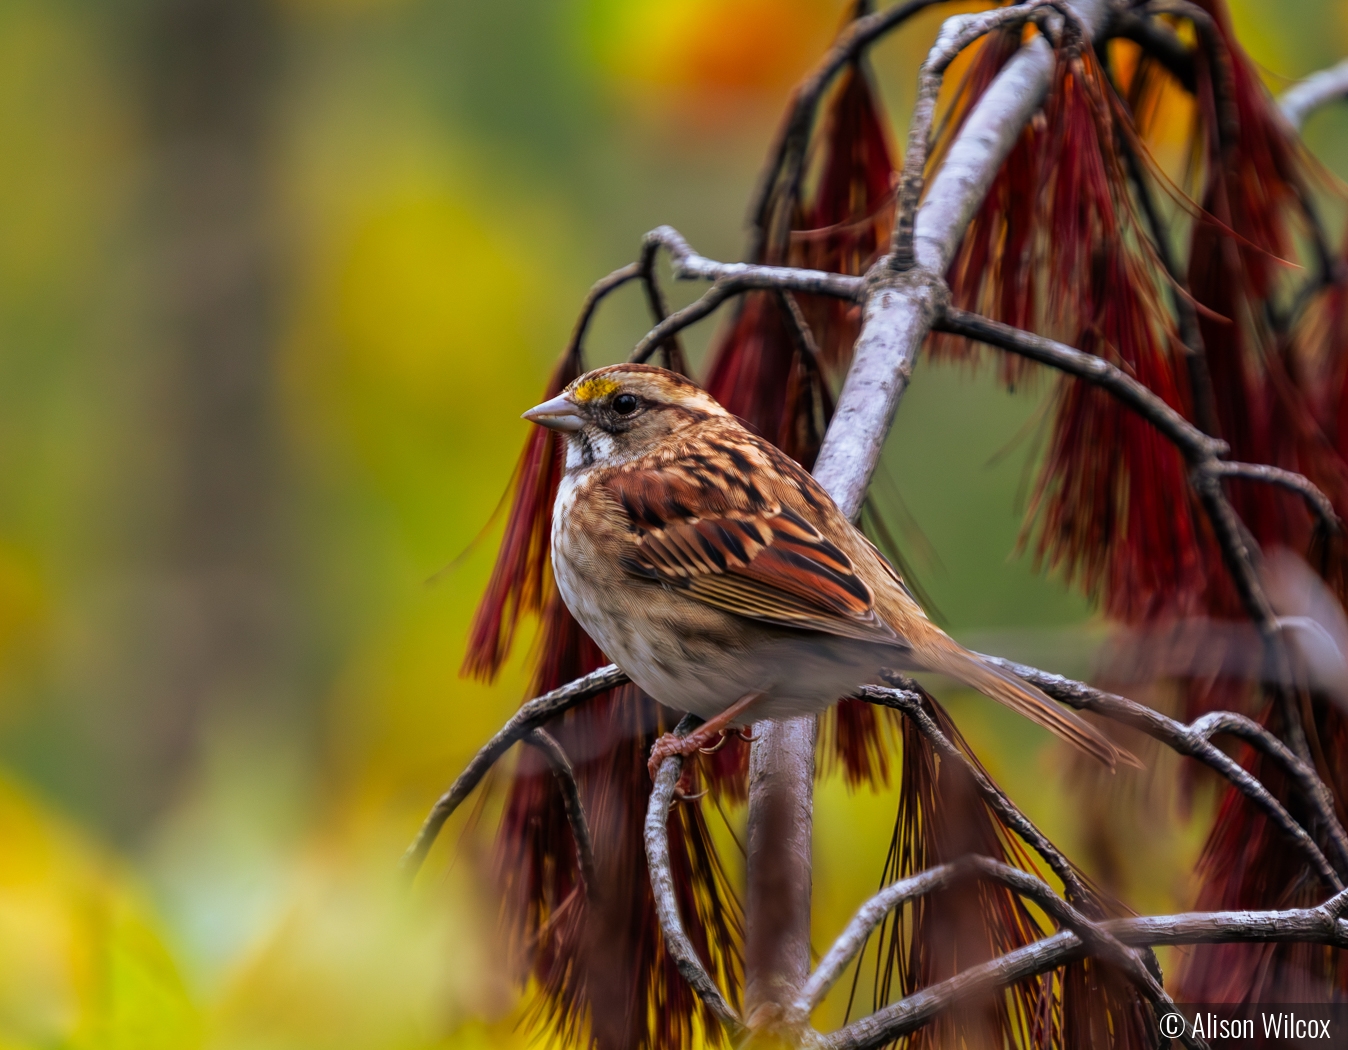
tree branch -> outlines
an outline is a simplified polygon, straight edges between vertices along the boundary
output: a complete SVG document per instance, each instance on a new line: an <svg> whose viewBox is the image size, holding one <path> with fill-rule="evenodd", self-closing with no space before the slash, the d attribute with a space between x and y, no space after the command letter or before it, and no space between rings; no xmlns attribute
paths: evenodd
<svg viewBox="0 0 1348 1050"><path fill-rule="evenodd" d="M1219 476L1231 478L1242 478L1284 488L1302 497L1312 512L1318 517L1325 528L1334 533L1342 531L1342 524L1331 502L1326 494L1301 474L1269 465L1223 461L1212 464L1208 469Z"/></svg>
<svg viewBox="0 0 1348 1050"><path fill-rule="evenodd" d="M1092 922L1035 876L985 856L971 855L888 886L863 906L821 962L795 1005L800 1016L807 1017L865 942L870 933L888 912L918 897L943 889L959 880L974 877L998 883L1037 903L1059 926L1076 934L1086 951L1121 970L1162 1013L1174 1012L1175 1006L1135 950L1124 945L1101 923ZM1186 1045L1197 1047L1204 1044L1185 1038Z"/></svg>
<svg viewBox="0 0 1348 1050"><path fill-rule="evenodd" d="M721 263L694 252L681 235L671 227L662 226L647 234L643 241L643 260L657 247L662 245L668 249L674 274L677 279L708 279L713 281L712 287L697 300L661 321L640 340L628 359L634 362L644 362L673 335L707 316L733 295L749 290L760 289L804 292L856 301L864 288L864 278L808 269L739 263Z"/></svg>
<svg viewBox="0 0 1348 1050"><path fill-rule="evenodd" d="M679 912L668 847L668 825L669 811L683 766L683 756L675 755L664 759L657 774L648 805L643 834L650 881L661 931L667 949L674 959L679 972L734 1038L743 1029L743 1022L725 998L697 955L685 932ZM674 730L676 735L687 736L702 720L687 714Z"/></svg>
<svg viewBox="0 0 1348 1050"><path fill-rule="evenodd" d="M669 316L669 308L659 282L655 264L659 243L646 238L643 242L638 266L649 308L657 326ZM683 373L687 370L681 342L676 335L671 335L661 346L666 368Z"/></svg>
<svg viewBox="0 0 1348 1050"><path fill-rule="evenodd" d="M1339 532L1343 529L1329 501L1308 479L1271 467L1230 467L1219 461L1230 449L1224 442L1204 434L1147 388L1109 363L1041 336L948 306L934 324L940 329L969 337L1050 365L1103 388L1154 424L1179 450L1191 467L1191 482L1208 517L1241 601L1262 637L1270 663L1278 669L1277 682L1291 682L1290 661L1282 637L1281 624L1259 578L1259 549L1223 492L1219 479L1225 476L1237 476L1292 487L1311 502L1312 511L1332 515L1325 522L1330 531ZM1310 763L1310 753L1301 722L1299 698L1291 688L1280 688L1278 693L1287 722L1287 732L1294 750L1303 761Z"/></svg>
<svg viewBox="0 0 1348 1050"><path fill-rule="evenodd" d="M669 251L674 277L683 280L734 280L740 289L777 289L815 294L857 301L864 292L864 278L813 269L743 263L725 263L710 259L694 251L678 231L667 225L663 225L645 235L642 248L654 242Z"/></svg>
<svg viewBox="0 0 1348 1050"><path fill-rule="evenodd" d="M978 999L1017 982L1071 963L1092 953L1077 933L1068 929L963 972L890 1005L816 1041L821 1050L874 1050L927 1024L940 1013L962 1002ZM1146 946L1239 942L1305 942L1348 948L1348 923L1339 917L1348 901L1340 894L1317 908L1259 912L1253 911L1202 913L1114 920L1099 924L1099 928L1126 945Z"/></svg>
<svg viewBox="0 0 1348 1050"><path fill-rule="evenodd" d="M873 686L864 687L857 695L868 702L897 709L910 719L946 759L961 763L974 781L981 795L1003 823L1040 855L1063 884L1069 899L1081 904L1093 901L1093 897L1072 865L1041 830L1022 813L976 763L950 740L926 711L925 698L899 675L894 675L893 680L900 685L896 688Z"/></svg>
<svg viewBox="0 0 1348 1050"><path fill-rule="evenodd" d="M544 754L562 791L564 808L575 842L578 862L587 898L592 901L596 899L598 891L592 838L572 764L558 741L543 728L536 728L524 738L525 742L539 750Z"/></svg>
<svg viewBox="0 0 1348 1050"><path fill-rule="evenodd" d="M1343 888L1342 880L1307 832L1256 778L1209 741L1209 736L1216 731L1237 732L1235 720L1216 720L1185 725L1135 701L1056 675L994 656L986 659L1032 684L1053 698L1078 709L1088 710L1143 732L1181 754L1197 759L1215 770L1255 804L1296 843L1326 884L1337 890ZM1313 769L1285 748L1279 747L1277 757L1296 763L1287 765L1337 846L1345 840L1326 787L1307 787L1318 781ZM1240 726L1239 733L1258 738L1265 749L1280 741L1251 721ZM1348 866L1348 852L1342 858Z"/></svg>
<svg viewBox="0 0 1348 1050"><path fill-rule="evenodd" d="M1336 65L1312 74L1282 94L1278 100L1279 107L1284 117L1294 129L1300 130L1307 116L1322 105L1348 96L1348 59L1344 59Z"/></svg>
<svg viewBox="0 0 1348 1050"><path fill-rule="evenodd" d="M400 863L408 879L414 878L444 823L476 786L499 758L514 744L550 720L586 700L628 681L627 674L610 664L541 696L524 703L499 731L478 752L448 790L436 802Z"/></svg>

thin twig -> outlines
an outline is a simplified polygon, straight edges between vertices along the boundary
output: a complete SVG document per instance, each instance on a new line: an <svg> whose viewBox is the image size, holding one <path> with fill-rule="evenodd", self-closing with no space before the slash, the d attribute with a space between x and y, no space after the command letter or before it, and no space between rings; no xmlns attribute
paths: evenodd
<svg viewBox="0 0 1348 1050"><path fill-rule="evenodd" d="M1230 452L1225 442L1206 434L1191 423L1150 389L1121 370L1100 358L1052 340L955 307L948 307L933 326L938 330L964 336L1044 364L1104 389L1156 427L1191 464L1214 460Z"/></svg>
<svg viewBox="0 0 1348 1050"><path fill-rule="evenodd" d="M630 263L609 274L595 283L588 291L564 353L564 357L581 358L588 329L599 304L610 294L628 282L641 276L640 266L636 263Z"/></svg>
<svg viewBox="0 0 1348 1050"><path fill-rule="evenodd" d="M559 742L543 728L536 728L524 738L525 742L541 751L545 756L562 791L564 808L575 842L578 862L587 898L592 902L597 899L598 891L593 842L573 766Z"/></svg>
<svg viewBox="0 0 1348 1050"><path fill-rule="evenodd" d="M1342 524L1331 502L1324 492L1303 475L1274 466L1239 462L1223 461L1210 465L1209 469L1221 477L1242 478L1284 488L1302 497L1310 509L1320 520L1322 525L1331 532L1342 531Z"/></svg>
<svg viewBox="0 0 1348 1050"><path fill-rule="evenodd" d="M665 944L682 976L733 1037L743 1029L743 1022L721 992L701 961L687 936L680 916L668 847L668 825L669 811L683 766L683 756L676 755L666 758L660 766L648 804L643 833L649 876L659 923ZM687 714L674 730L676 735L687 736L702 720Z"/></svg>
<svg viewBox="0 0 1348 1050"><path fill-rule="evenodd" d="M630 361L638 363L647 361L667 339L712 313L731 296L745 290L731 278L718 279L701 297L692 303L675 312L651 329L637 344L629 356Z"/></svg>
<svg viewBox="0 0 1348 1050"><path fill-rule="evenodd" d="M865 281L863 277L804 268L720 262L708 258L694 251L678 231L666 224L644 235L643 248L653 242L662 246L669 252L673 273L677 279L686 280L697 279L718 281L728 279L737 280L739 288L778 289L815 294L855 301L861 298L865 290Z"/></svg>
<svg viewBox="0 0 1348 1050"><path fill-rule="evenodd" d="M1211 767L1260 808L1298 846L1324 881L1336 891L1344 886L1341 878L1308 833L1255 777L1209 741L1211 731L1183 724L1137 702L1058 675L1000 658L987 655L986 659L1034 685L1053 698L1076 708L1088 710L1141 731L1181 754L1194 758ZM1331 806L1325 806L1325 793L1314 790L1307 793L1307 799L1316 810L1319 818L1338 844L1344 835ZM1313 769L1289 752L1288 757L1297 761L1295 780L1302 784L1316 778Z"/></svg>
<svg viewBox="0 0 1348 1050"><path fill-rule="evenodd" d="M586 700L628 681L626 674L611 664L523 704L498 732L478 752L451 786L435 804L400 863L409 880L416 875L442 826L501 756L515 743L550 720Z"/></svg>
<svg viewBox="0 0 1348 1050"><path fill-rule="evenodd" d="M755 289L805 292L856 301L864 290L864 278L801 268L765 266L741 263L722 263L704 257L692 250L682 236L671 227L662 226L647 234L643 241L643 259L658 245L669 250L674 276L680 279L709 279L714 283L699 299L670 315L650 330L637 344L628 359L634 362L644 362L673 335L709 315L732 295Z"/></svg>
<svg viewBox="0 0 1348 1050"><path fill-rule="evenodd" d="M1115 366L1094 355L1088 354L1047 338L953 307L948 307L933 326L937 329L980 341L1049 366L1100 387L1146 419L1173 443L1192 467L1215 478L1236 477L1278 486L1300 495L1326 528L1335 533L1344 528L1327 496L1305 476L1273 466L1224 461L1230 446L1193 425L1151 390Z"/></svg>
<svg viewBox="0 0 1348 1050"><path fill-rule="evenodd" d="M1310 75L1282 94L1278 100L1279 107L1285 119L1295 128L1299 130L1310 113L1321 106L1348 96L1348 58L1335 65Z"/></svg>
<svg viewBox="0 0 1348 1050"><path fill-rule="evenodd" d="M1333 844L1342 870L1348 873L1348 836L1337 817L1336 803L1332 792L1311 766L1306 764L1272 733L1245 715L1227 711L1214 711L1200 717L1189 726L1192 731L1207 738L1220 733L1239 737L1279 763L1298 785L1304 796L1310 801Z"/></svg>
<svg viewBox="0 0 1348 1050"><path fill-rule="evenodd" d="M964 766L987 804L994 810L1001 821L1040 855L1063 884L1069 899L1083 905L1093 904L1094 898L1070 862L1035 824L1019 810L983 770L952 742L926 710L925 699L917 690L902 685L895 688L868 686L858 692L858 697L869 702L896 709L912 720L921 733L929 739L943 756Z"/></svg>
<svg viewBox="0 0 1348 1050"><path fill-rule="evenodd" d="M668 304L660 285L656 269L656 257L660 245L656 242L646 239L643 243L640 258L637 264L650 311L657 326L669 316ZM683 373L687 368L681 341L676 335L671 335L661 346L665 367Z"/></svg>

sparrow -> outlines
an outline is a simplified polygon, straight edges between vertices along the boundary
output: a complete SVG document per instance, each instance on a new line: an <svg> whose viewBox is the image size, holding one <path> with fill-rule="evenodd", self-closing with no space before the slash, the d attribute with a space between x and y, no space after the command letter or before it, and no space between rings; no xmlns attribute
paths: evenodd
<svg viewBox="0 0 1348 1050"><path fill-rule="evenodd" d="M1074 713L1058 706L1041 691L959 645L929 619L895 570L803 467L745 427L697 384L678 373L645 364L621 364L590 371L570 383L561 394L523 413L523 418L565 435L565 467L553 511L550 547L553 576L566 607L608 657L658 703L703 718L702 727L683 739L666 733L649 756L652 775L667 755L696 753L726 731L763 719L818 713L889 670L937 672L961 682L1049 729L1111 768L1138 761Z"/></svg>

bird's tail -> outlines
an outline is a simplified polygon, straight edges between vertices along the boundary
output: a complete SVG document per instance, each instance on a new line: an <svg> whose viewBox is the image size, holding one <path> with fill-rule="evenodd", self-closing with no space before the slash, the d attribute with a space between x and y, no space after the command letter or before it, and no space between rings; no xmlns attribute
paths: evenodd
<svg viewBox="0 0 1348 1050"><path fill-rule="evenodd" d="M913 656L923 669L953 678L1014 710L1057 735L1103 763L1112 771L1120 764L1141 768L1139 760L1128 751L1116 745L1079 716L1057 704L1037 688L969 651L941 632L933 631L929 637L913 645Z"/></svg>

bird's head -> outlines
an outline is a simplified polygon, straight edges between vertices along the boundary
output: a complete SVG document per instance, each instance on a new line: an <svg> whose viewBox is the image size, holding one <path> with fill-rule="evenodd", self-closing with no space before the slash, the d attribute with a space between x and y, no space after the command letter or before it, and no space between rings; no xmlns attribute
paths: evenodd
<svg viewBox="0 0 1348 1050"><path fill-rule="evenodd" d="M683 375L661 368L642 364L619 364L590 371L570 383L560 395L523 413L523 418L565 434L568 442L567 469L619 463L641 456L660 444L713 417L728 417L728 413L705 391Z"/></svg>

